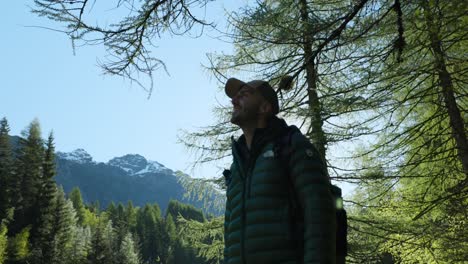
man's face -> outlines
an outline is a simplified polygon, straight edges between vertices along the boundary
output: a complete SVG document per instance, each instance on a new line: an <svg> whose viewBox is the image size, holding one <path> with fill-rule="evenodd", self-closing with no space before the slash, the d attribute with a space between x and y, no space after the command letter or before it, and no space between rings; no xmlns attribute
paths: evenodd
<svg viewBox="0 0 468 264"><path fill-rule="evenodd" d="M248 123L258 121L261 104L265 101L261 95L255 88L246 85L241 88L237 94L232 98L233 110L231 118L231 123L241 126Z"/></svg>

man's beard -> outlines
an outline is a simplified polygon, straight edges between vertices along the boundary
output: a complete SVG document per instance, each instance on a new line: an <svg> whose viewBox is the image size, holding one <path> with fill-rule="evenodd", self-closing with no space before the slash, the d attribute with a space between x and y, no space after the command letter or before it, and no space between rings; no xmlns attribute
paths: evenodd
<svg viewBox="0 0 468 264"><path fill-rule="evenodd" d="M238 125L239 126L241 122L241 119L243 118L241 118L239 113L233 113L235 112L231 113L231 115L230 122L235 125Z"/></svg>
<svg viewBox="0 0 468 264"><path fill-rule="evenodd" d="M236 111L238 112L233 111L231 115L231 119L230 120L232 124L239 126L241 126L248 123L255 122L258 118L258 109L240 109Z"/></svg>

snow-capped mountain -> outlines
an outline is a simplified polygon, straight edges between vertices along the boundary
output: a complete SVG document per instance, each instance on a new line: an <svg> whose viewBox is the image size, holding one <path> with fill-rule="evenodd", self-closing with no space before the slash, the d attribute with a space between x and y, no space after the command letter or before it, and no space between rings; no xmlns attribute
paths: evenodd
<svg viewBox="0 0 468 264"><path fill-rule="evenodd" d="M83 149L79 148L71 152L57 152L56 155L57 157L62 159L71 161L82 164L89 163L93 163L93 161L92 156Z"/></svg>
<svg viewBox="0 0 468 264"><path fill-rule="evenodd" d="M158 173L173 174L173 171L167 168L163 165L155 161L151 161L147 160L142 156L137 154L128 154L121 157L117 157L112 159L107 163L108 165L118 167L122 169L132 176L136 176L137 175L141 177L148 173Z"/></svg>
<svg viewBox="0 0 468 264"><path fill-rule="evenodd" d="M147 203L158 203L163 211L171 199L191 204L201 209L205 212L220 215L224 201L224 195L210 185L200 185L196 193L205 193L210 201L211 206L195 197L188 196L187 186L194 186L197 180L179 171L175 172L156 161L150 161L138 154L129 154L111 159L106 163L93 161L92 156L82 149L78 149L71 152L56 152L57 174L55 178L58 184L62 185L67 194L74 186L80 187L84 201L90 203L97 201L105 208L110 202L120 202L125 203L130 200L137 206L143 206Z"/></svg>
<svg viewBox="0 0 468 264"><path fill-rule="evenodd" d="M147 160L146 158L138 154L128 154L120 157L116 157L108 161L106 165L117 167L122 169L126 172L131 176L139 176L141 177L148 173L156 173L173 174L174 172L170 169L167 168L159 162ZM71 152L57 152L56 154L58 158L82 164L91 163L95 163L92 158L92 156L83 149L79 148Z"/></svg>

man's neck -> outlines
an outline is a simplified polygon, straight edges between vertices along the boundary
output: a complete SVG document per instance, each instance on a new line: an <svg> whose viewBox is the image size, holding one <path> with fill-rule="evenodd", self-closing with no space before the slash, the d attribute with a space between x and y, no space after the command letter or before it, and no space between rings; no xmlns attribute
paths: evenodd
<svg viewBox="0 0 468 264"><path fill-rule="evenodd" d="M247 147L250 151L255 131L258 128L266 128L267 126L267 121L262 119L263 120L258 120L256 123L248 124L241 126L246 142Z"/></svg>

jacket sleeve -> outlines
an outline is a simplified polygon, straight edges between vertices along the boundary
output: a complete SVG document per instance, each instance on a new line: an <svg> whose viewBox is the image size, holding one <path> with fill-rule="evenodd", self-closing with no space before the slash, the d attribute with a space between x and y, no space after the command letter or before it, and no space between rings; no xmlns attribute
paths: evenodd
<svg viewBox="0 0 468 264"><path fill-rule="evenodd" d="M295 133L292 137L292 151L290 160L291 176L300 206L303 210L304 222L304 264L321 263L335 263L335 247L336 231L335 203L331 191L329 178L322 160L318 152L305 136L299 133Z"/></svg>
<svg viewBox="0 0 468 264"><path fill-rule="evenodd" d="M229 228L231 216L231 209L230 200L228 194L230 182L232 179L231 171L232 172L233 167L231 164L231 168L227 173L229 174L225 174L226 170L223 174L225 178L226 190L226 204L225 209L224 230L224 261L223 263L227 264L229 260L228 249L230 245L228 245L228 240L230 233Z"/></svg>
<svg viewBox="0 0 468 264"><path fill-rule="evenodd" d="M228 248L226 244L229 233L228 226L229 226L230 216L230 212L229 199L226 199L225 217L224 226L224 263L228 263L228 258L229 260L228 253Z"/></svg>

